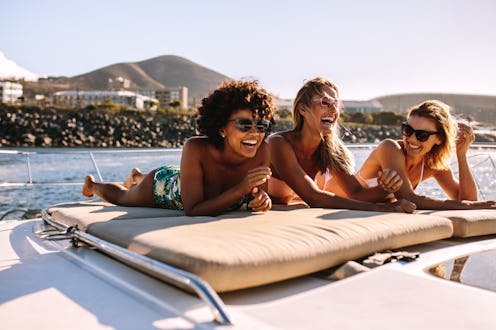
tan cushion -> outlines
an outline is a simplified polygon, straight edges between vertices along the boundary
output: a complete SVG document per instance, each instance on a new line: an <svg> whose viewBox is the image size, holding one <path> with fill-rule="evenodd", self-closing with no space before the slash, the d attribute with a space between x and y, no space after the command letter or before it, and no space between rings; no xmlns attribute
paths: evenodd
<svg viewBox="0 0 496 330"><path fill-rule="evenodd" d="M141 218L162 217L179 216L184 215L184 211L171 210L160 208L130 207L123 207L104 202L93 202L83 202L65 203L57 204L47 209L48 213L59 222L69 226L76 225L80 229L86 232L88 225L97 222L103 222L111 220L139 219Z"/></svg>
<svg viewBox="0 0 496 330"><path fill-rule="evenodd" d="M475 210L454 210L432 211L422 211L420 213L445 217L449 219L453 222L453 228L454 230L453 237L468 237L492 234L496 234L496 210L486 209L477 209Z"/></svg>
<svg viewBox="0 0 496 330"><path fill-rule="evenodd" d="M436 216L412 214L365 212L359 211L299 208L278 206L266 213L235 212L215 217L154 217L146 219L135 215L129 218L137 209L133 208L128 213L114 207L87 205L80 205L70 212L57 207L52 215L57 218L64 212L64 221L69 221L67 215L78 219L92 218L94 222L83 221L89 233L141 254L196 274L208 282L216 291L227 291L251 287L308 274L383 250L397 248L450 237L452 233L452 224L448 219ZM108 210L108 221L103 221ZM122 217L119 212L124 212L127 217Z"/></svg>

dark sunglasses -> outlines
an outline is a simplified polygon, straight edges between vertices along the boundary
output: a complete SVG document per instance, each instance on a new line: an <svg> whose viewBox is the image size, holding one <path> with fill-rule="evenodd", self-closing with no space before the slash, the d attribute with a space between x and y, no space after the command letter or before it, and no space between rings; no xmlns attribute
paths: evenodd
<svg viewBox="0 0 496 330"><path fill-rule="evenodd" d="M254 124L257 131L257 132L262 133L266 133L268 130L270 126L270 121L266 120L254 120L246 118L236 118L228 121L234 121L238 130L242 132L247 132L251 130Z"/></svg>
<svg viewBox="0 0 496 330"><path fill-rule="evenodd" d="M316 99L312 100L314 101L318 101L322 107L329 108L333 107L334 106L338 106L339 104L339 99L331 98L324 96L323 97Z"/></svg>
<svg viewBox="0 0 496 330"><path fill-rule="evenodd" d="M402 125L402 132L404 136L409 137L413 134L415 133L416 139L421 142L424 142L428 140L431 135L439 134L442 133L438 131L430 132L432 131L420 130L416 130L411 127L407 122L403 122Z"/></svg>

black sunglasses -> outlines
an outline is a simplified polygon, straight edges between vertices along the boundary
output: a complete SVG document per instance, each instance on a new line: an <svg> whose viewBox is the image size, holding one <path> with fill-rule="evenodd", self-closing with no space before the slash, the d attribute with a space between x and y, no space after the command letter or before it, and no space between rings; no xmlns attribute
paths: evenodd
<svg viewBox="0 0 496 330"><path fill-rule="evenodd" d="M239 131L243 132L247 132L251 130L254 124L257 131L257 132L262 133L266 133L269 129L270 125L270 121L266 120L254 120L246 118L236 118L228 121L233 121L236 123L236 127Z"/></svg>
<svg viewBox="0 0 496 330"><path fill-rule="evenodd" d="M411 137L410 136L415 133L416 139L421 142L424 142L428 140L431 135L439 134L442 132L438 131L434 131L434 132L423 130L416 130L411 127L408 123L409 122L403 122L402 125L402 134L407 137Z"/></svg>

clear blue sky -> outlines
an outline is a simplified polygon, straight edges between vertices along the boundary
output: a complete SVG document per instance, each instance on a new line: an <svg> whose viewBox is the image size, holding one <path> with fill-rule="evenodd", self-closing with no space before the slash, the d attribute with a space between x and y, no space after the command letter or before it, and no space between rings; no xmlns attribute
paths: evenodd
<svg viewBox="0 0 496 330"><path fill-rule="evenodd" d="M271 92L283 98L293 98L305 79L322 76L332 80L340 86L342 98L364 100L387 94L418 92L466 93L496 95L496 1L492 0L343 0L339 1L291 0L278 1L194 0L159 1L147 0L134 1L120 0L0 0L0 50L10 59L34 73L55 76L72 76L85 73L114 63L139 61L167 54L180 56L233 78L256 78Z"/></svg>

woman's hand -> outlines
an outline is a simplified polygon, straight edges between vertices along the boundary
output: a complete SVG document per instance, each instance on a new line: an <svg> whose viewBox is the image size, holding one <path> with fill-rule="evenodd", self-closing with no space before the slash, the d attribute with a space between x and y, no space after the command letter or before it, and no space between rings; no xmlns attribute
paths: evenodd
<svg viewBox="0 0 496 330"><path fill-rule="evenodd" d="M383 170L379 170L377 176L378 183L386 192L390 193L394 193L400 189L403 183L403 181L396 171L391 169L387 168Z"/></svg>
<svg viewBox="0 0 496 330"><path fill-rule="evenodd" d="M267 182L271 175L271 171L269 167L258 167L248 171L247 175L239 185L241 191L243 195L251 194L254 188L259 186Z"/></svg>
<svg viewBox="0 0 496 330"><path fill-rule="evenodd" d="M416 204L412 202L405 199L401 199L396 202L389 204L385 204L386 210L384 211L394 212L409 213L413 213L416 209Z"/></svg>
<svg viewBox="0 0 496 330"><path fill-rule="evenodd" d="M492 200L489 200L485 201L464 201L462 202L467 203L467 209L496 209L496 201Z"/></svg>
<svg viewBox="0 0 496 330"><path fill-rule="evenodd" d="M252 189L251 195L253 198L248 204L249 209L250 207L253 211L260 212L258 211L264 212L270 210L272 205L272 202L268 194L263 190L257 187L256 187Z"/></svg>
<svg viewBox="0 0 496 330"><path fill-rule="evenodd" d="M458 157L466 155L467 152L470 146L475 140L475 135L473 131L472 127L467 124L462 122L458 122L458 126L460 133L457 139L456 144L456 152Z"/></svg>

